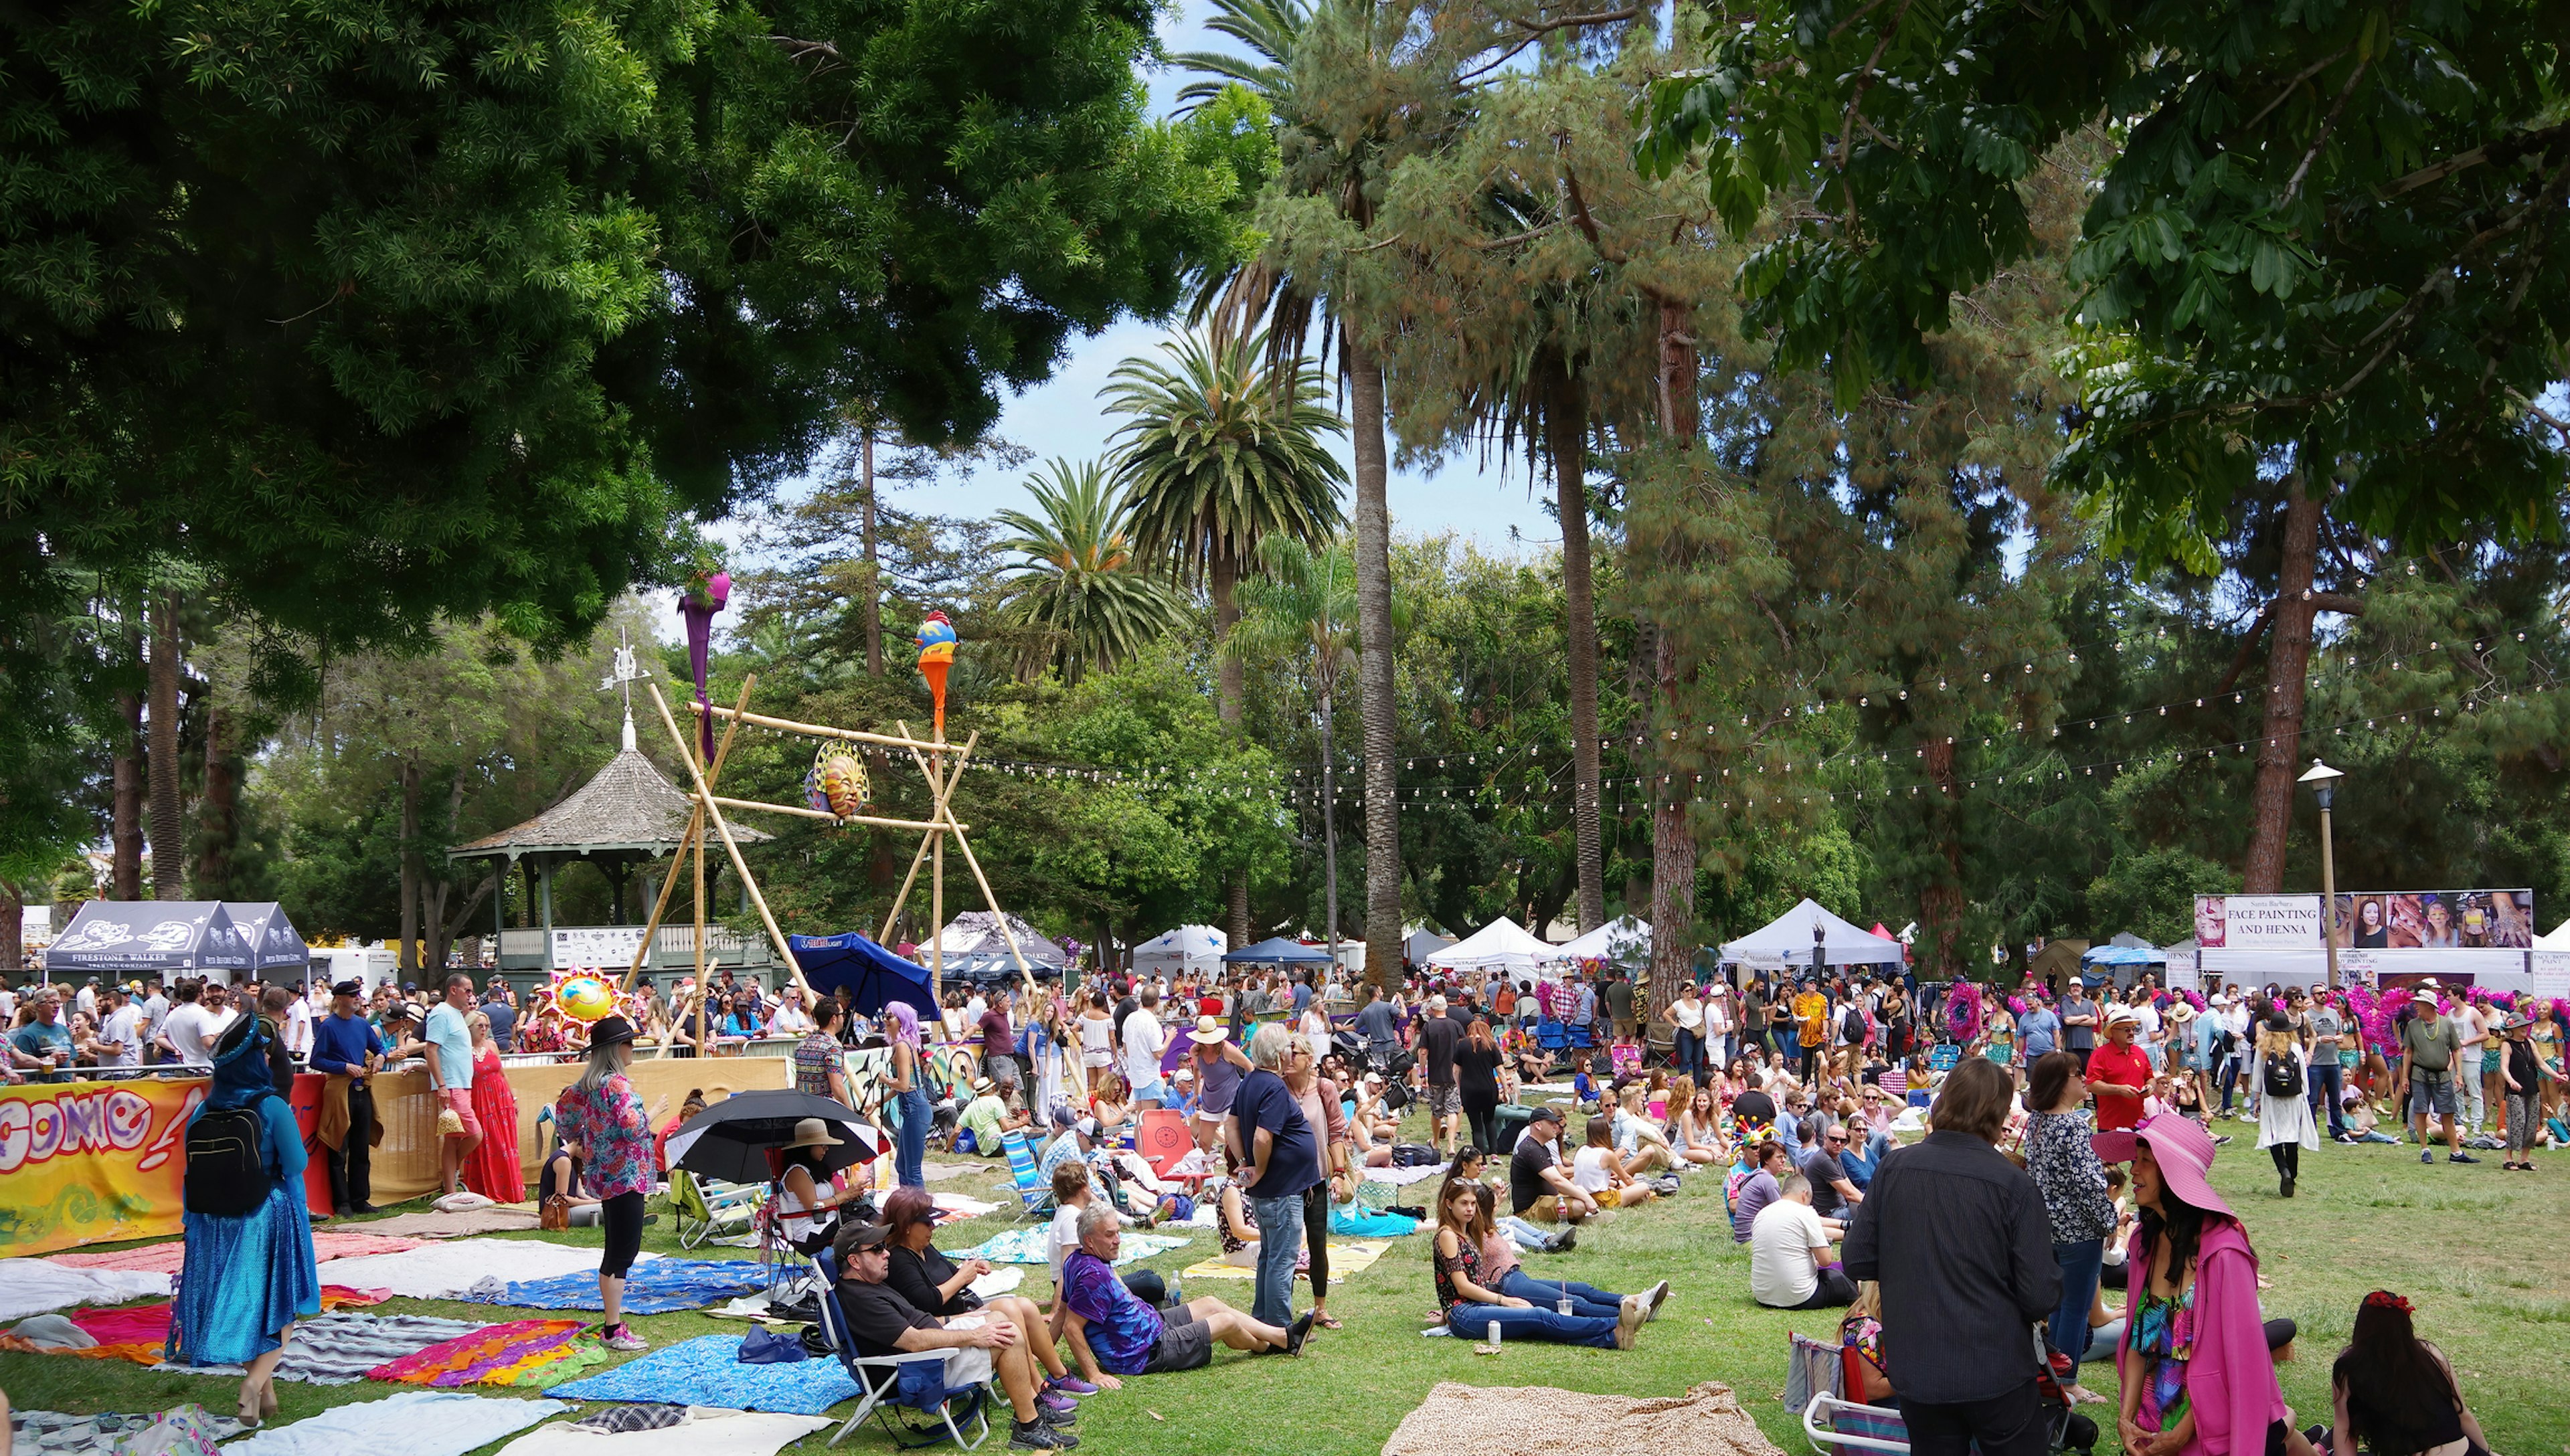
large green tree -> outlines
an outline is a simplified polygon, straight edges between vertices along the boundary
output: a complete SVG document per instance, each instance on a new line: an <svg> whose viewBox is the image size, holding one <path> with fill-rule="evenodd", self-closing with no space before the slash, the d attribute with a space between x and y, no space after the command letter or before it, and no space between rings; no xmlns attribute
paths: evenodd
<svg viewBox="0 0 2570 1456"><path fill-rule="evenodd" d="M1150 570L1136 549L1130 523L1131 499L1111 486L1105 465L1094 461L1077 464L1059 459L1027 482L1038 510L1004 509L995 520L1018 534L995 545L1025 557L1010 576L1007 612L1012 620L1040 631L1019 654L1020 674L1029 676L1058 664L1067 682L1075 683L1087 669L1109 670L1135 657L1154 640L1184 628L1188 612L1161 573Z"/></svg>

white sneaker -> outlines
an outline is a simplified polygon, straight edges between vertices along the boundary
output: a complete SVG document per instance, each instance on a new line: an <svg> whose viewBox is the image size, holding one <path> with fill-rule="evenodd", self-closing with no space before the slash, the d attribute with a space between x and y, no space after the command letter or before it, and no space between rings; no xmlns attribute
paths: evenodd
<svg viewBox="0 0 2570 1456"><path fill-rule="evenodd" d="M1645 1307L1645 1322L1655 1320L1670 1290L1669 1280L1663 1279L1644 1291L1640 1297Z"/></svg>

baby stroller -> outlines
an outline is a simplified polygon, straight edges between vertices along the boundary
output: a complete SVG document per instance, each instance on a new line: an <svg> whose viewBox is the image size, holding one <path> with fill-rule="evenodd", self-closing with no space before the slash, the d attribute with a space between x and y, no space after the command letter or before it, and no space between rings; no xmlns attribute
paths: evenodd
<svg viewBox="0 0 2570 1456"><path fill-rule="evenodd" d="M1808 1390L1801 1406L1804 1430L1819 1456L1860 1456L1864 1453L1909 1456L1906 1421L1898 1409L1845 1398L1855 1379L1852 1367L1861 1357L1853 1347L1825 1345L1796 1334L1788 1400ZM2047 1448L2054 1453L2091 1451L2100 1433L2094 1420L2071 1408L2043 1332L2038 1326L2031 1334L2036 1358L2038 1397L2047 1429Z"/></svg>

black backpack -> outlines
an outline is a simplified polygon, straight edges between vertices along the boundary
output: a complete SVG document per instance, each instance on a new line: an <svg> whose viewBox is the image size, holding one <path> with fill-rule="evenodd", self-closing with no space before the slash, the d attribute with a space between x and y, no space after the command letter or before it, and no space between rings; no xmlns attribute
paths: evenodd
<svg viewBox="0 0 2570 1456"><path fill-rule="evenodd" d="M265 1201L271 1184L263 1154L264 1121L257 1107L206 1109L191 1122L186 1135L183 1205L186 1212L219 1216L241 1216L256 1210Z"/></svg>
<svg viewBox="0 0 2570 1456"><path fill-rule="evenodd" d="M2271 1051L2265 1055L2261 1082L2267 1094L2280 1097L2301 1096L2304 1091L2303 1070L2288 1051Z"/></svg>
<svg viewBox="0 0 2570 1456"><path fill-rule="evenodd" d="M1844 1012L1841 1029L1843 1038L1851 1045L1863 1043L1867 1033L1866 1022L1861 1008L1852 1005Z"/></svg>

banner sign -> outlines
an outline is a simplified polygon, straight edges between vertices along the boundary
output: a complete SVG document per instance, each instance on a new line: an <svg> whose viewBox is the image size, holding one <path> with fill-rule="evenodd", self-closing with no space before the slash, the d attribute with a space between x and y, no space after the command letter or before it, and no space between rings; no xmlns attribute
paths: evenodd
<svg viewBox="0 0 2570 1456"><path fill-rule="evenodd" d="M2198 896L2195 919L2199 949L2319 949L2322 944L2320 896Z"/></svg>
<svg viewBox="0 0 2570 1456"><path fill-rule="evenodd" d="M630 968L643 940L643 926L583 926L578 927L556 927L552 932L552 966L559 967L602 968Z"/></svg>
<svg viewBox="0 0 2570 1456"><path fill-rule="evenodd" d="M211 1085L204 1079L0 1086L0 1257L36 1255L91 1244L181 1233L186 1122Z"/></svg>
<svg viewBox="0 0 2570 1456"><path fill-rule="evenodd" d="M2463 890L2431 892L2341 894L2334 931L2342 948L2401 948L2526 950L2534 939L2535 911L2531 890Z"/></svg>
<svg viewBox="0 0 2570 1456"><path fill-rule="evenodd" d="M2535 951L2531 953L2527 988L2535 995L2558 998L2570 998L2570 951Z"/></svg>

